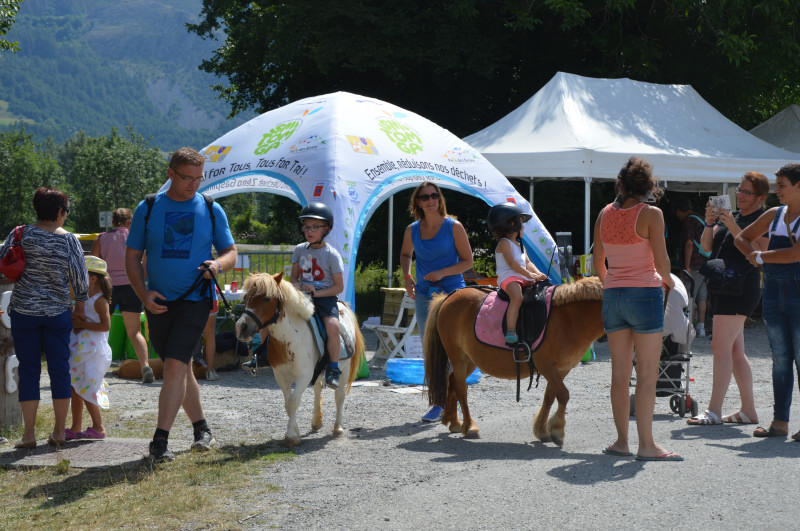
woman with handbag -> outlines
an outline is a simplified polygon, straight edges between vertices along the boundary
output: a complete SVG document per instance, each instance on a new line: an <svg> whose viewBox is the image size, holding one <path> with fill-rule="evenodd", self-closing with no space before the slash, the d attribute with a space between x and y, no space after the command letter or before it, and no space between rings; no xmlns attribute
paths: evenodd
<svg viewBox="0 0 800 531"><path fill-rule="evenodd" d="M740 233L735 240L736 246L753 266L763 265L764 287L762 302L762 315L772 351L774 407L772 422L768 428L758 427L752 434L757 437L787 436L789 431L788 424L794 384L793 364L796 368L800 383L800 243L800 163L784 165L776 173L775 192L782 206L770 209ZM769 236L768 250L757 250L753 243L766 232ZM796 441L800 441L800 431L791 436Z"/></svg>
<svg viewBox="0 0 800 531"><path fill-rule="evenodd" d="M705 228L700 239L703 250L711 253L710 265L715 260L723 260L727 267L744 277L740 294L715 290L713 282L708 283L713 319L712 351L713 357L713 374L711 395L707 409L698 415L687 420L688 425L713 425L725 423L749 424L758 423L753 391L753 379L751 365L745 353L743 331L745 322L756 308L761 298L761 291L759 270L749 264L745 256L734 246L734 239L743 229L758 219L764 212L763 205L769 190L769 183L765 175L755 172L746 172L736 190L737 206L739 210L735 215L727 210L707 205L705 215ZM740 392L741 405L737 412L722 417L722 406L732 375ZM759 237L753 242L756 248L766 250L767 238Z"/></svg>
<svg viewBox="0 0 800 531"><path fill-rule="evenodd" d="M69 369L69 344L73 316L84 318L84 304L88 297L88 274L80 244L75 236L62 228L70 209L68 197L59 190L41 187L33 195L33 204L38 220L36 224L23 226L21 244L25 254L25 266L13 290L9 305L12 338L19 363L19 400L21 405L24 427L23 437L15 444L16 448L30 449L36 447L35 421L40 397L41 352L45 354L50 381L55 423L47 442L53 445L63 445L65 441L65 425L71 397L71 387ZM14 235L13 230L0 250L1 259L13 245ZM74 292L75 310L71 311L70 286Z"/></svg>

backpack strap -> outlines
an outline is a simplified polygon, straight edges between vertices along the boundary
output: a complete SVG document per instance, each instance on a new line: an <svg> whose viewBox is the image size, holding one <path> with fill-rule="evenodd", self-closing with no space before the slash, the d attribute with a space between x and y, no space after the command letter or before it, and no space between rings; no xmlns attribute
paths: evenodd
<svg viewBox="0 0 800 531"><path fill-rule="evenodd" d="M706 252L701 245L697 240L693 240L693 242L697 248L698 252L705 258L709 258L713 250ZM692 214L688 217L694 218L700 222L705 227L705 221L696 214Z"/></svg>
<svg viewBox="0 0 800 531"><path fill-rule="evenodd" d="M215 233L215 215L213 210L214 198L206 194L201 194L209 211L212 227L212 240ZM147 208L144 219L145 227L145 234L147 230L147 225L149 221L152 208L155 202L156 196L158 194L147 194L145 197L145 201Z"/></svg>

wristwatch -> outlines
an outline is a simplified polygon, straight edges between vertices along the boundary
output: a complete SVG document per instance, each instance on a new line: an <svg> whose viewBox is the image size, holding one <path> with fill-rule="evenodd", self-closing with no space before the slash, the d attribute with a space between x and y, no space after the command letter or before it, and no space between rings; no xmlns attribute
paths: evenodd
<svg viewBox="0 0 800 531"><path fill-rule="evenodd" d="M755 260L757 264L762 265L764 264L763 260L761 256L762 252L760 251L759 250L756 254L756 258Z"/></svg>

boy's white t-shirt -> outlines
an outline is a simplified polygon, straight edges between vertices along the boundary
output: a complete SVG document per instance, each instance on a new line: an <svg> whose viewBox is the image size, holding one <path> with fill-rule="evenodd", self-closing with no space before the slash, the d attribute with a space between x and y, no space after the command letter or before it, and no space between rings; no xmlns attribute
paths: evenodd
<svg viewBox="0 0 800 531"><path fill-rule="evenodd" d="M333 274L344 272L342 259L337 250L328 244L318 249L310 247L310 242L305 242L296 246L291 260L293 264L298 263L300 268L299 281L304 284L312 284L316 290L328 288L334 284Z"/></svg>

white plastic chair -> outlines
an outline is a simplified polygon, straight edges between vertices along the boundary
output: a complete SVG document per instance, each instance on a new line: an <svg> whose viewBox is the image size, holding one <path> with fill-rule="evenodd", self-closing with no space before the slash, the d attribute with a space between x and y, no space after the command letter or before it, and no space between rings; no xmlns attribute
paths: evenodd
<svg viewBox="0 0 800 531"><path fill-rule="evenodd" d="M371 329L376 333L379 343L379 345L372 359L382 359L388 361L401 353L409 337L415 332L416 326L416 320L414 300L406 293L404 293L395 321L392 325L365 323L364 328ZM403 326L403 320L407 312L411 315L411 319L407 326Z"/></svg>

